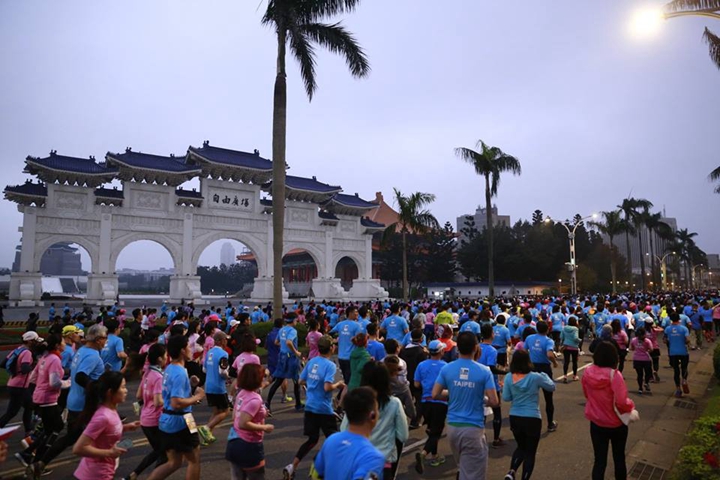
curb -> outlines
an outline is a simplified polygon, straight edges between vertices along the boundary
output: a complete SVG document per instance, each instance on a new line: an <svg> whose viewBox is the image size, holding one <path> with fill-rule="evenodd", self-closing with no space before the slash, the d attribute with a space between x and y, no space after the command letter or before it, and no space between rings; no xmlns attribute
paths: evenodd
<svg viewBox="0 0 720 480"><path fill-rule="evenodd" d="M705 395L712 380L714 343L712 348L707 348L688 375L688 383L692 392L697 392L697 398L689 397L677 398L670 396L645 435L646 439L640 440L631 448L626 457L627 461L629 478L665 478L669 473L675 462L679 450L685 442L686 436L694 421L698 418L708 401Z"/></svg>

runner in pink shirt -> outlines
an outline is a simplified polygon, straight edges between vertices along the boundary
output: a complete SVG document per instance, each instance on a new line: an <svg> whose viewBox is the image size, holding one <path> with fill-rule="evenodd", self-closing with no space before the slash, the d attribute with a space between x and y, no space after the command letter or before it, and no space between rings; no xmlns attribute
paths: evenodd
<svg viewBox="0 0 720 480"><path fill-rule="evenodd" d="M308 327L309 331L306 337L306 343L309 348L308 360L319 356L318 345L318 340L323 336L319 331L319 327L318 322L314 319L310 319L308 322Z"/></svg>
<svg viewBox="0 0 720 480"><path fill-rule="evenodd" d="M251 333L247 332L243 336L240 343L240 349L241 353L237 356L232 365L232 372L238 379L242 370L245 365L252 364L261 365L260 358L255 353L257 349L257 342L255 336ZM237 390L236 382L233 382L230 394L234 395Z"/></svg>
<svg viewBox="0 0 720 480"><path fill-rule="evenodd" d="M29 434L33 429L32 418L33 412L32 397L30 389L30 375L33 370L34 359L33 355L33 351L39 343L44 342L35 331L27 331L22 336L23 344L8 355L14 355L14 362L11 369L12 373L11 377L7 382L7 388L10 400L6 412L0 419L0 428L5 427L14 416L23 408L23 416L22 418L26 433Z"/></svg>
<svg viewBox="0 0 720 480"><path fill-rule="evenodd" d="M74 473L75 478L79 480L112 480L119 462L118 458L128 450L116 446L125 431L133 431L141 427L139 421L123 425L117 412L117 405L125 401L127 394L126 382L120 372L109 371L102 374L93 387L93 391L87 394L84 409L80 418L92 416L82 434L73 447L73 454L83 457Z"/></svg>

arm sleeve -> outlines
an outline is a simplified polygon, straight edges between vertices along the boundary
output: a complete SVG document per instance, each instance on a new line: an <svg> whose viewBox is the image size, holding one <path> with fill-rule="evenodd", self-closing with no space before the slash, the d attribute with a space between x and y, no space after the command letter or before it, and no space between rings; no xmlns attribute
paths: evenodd
<svg viewBox="0 0 720 480"><path fill-rule="evenodd" d="M540 377L539 386L544 390L551 392L555 391L556 387L555 383L554 382L546 373L540 373Z"/></svg>
<svg viewBox="0 0 720 480"><path fill-rule="evenodd" d="M115 347L116 353L120 353L124 352L124 343L122 339L118 335L117 340L115 343Z"/></svg>
<svg viewBox="0 0 720 480"><path fill-rule="evenodd" d="M632 411L635 406L631 399L628 398L626 385L622 375L623 374L615 370L611 385L615 399L615 405L620 413L628 413Z"/></svg>
<svg viewBox="0 0 720 480"><path fill-rule="evenodd" d="M502 400L508 402L513 402L513 397L511 389L511 385L512 379L510 373L506 375L502 392Z"/></svg>
<svg viewBox="0 0 720 480"><path fill-rule="evenodd" d="M83 388L86 388L89 382L90 382L90 378L86 373L81 371L82 372L79 372L75 375L74 382Z"/></svg>
<svg viewBox="0 0 720 480"><path fill-rule="evenodd" d="M400 401L394 397L391 397L391 401L395 403L396 407L395 418L395 436L397 440L403 443L408 439L409 435L409 431L406 417L404 412Z"/></svg>
<svg viewBox="0 0 720 480"><path fill-rule="evenodd" d="M94 440L95 440L103 433L107 424L106 418L102 415L100 415L96 412L91 419L87 426L82 434Z"/></svg>

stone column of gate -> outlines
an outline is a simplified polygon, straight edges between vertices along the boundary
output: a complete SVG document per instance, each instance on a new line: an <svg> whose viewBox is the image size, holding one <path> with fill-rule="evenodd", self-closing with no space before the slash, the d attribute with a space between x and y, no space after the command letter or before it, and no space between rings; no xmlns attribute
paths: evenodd
<svg viewBox="0 0 720 480"><path fill-rule="evenodd" d="M100 216L100 237L98 251L98 259L97 266L93 261L93 269L95 270L88 275L87 294L86 301L91 304L106 305L112 305L116 300L118 296L118 277L115 271L116 265L112 265L112 214L104 212Z"/></svg>
<svg viewBox="0 0 720 480"><path fill-rule="evenodd" d="M42 305L41 298L42 293L41 282L42 274L35 270L35 264L40 262L35 262L36 250L36 241L37 211L36 207L26 206L20 206L19 211L23 213L23 225L21 231L22 235L20 256L19 271L11 273L11 278L9 296L11 303L18 306L33 306ZM38 253L42 255L43 251Z"/></svg>

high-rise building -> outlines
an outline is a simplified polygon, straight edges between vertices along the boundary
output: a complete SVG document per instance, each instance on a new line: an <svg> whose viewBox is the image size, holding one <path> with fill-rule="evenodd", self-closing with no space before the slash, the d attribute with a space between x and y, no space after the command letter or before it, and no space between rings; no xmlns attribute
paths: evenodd
<svg viewBox="0 0 720 480"><path fill-rule="evenodd" d="M632 264L632 270L634 274L641 274L640 245L639 237L642 237L642 254L645 255L645 265L646 273L651 271L651 262L648 254L653 253L661 258L667 251L667 246L670 242L662 238L655 233L651 236L649 230L644 226L638 226L635 234L629 235L630 245L630 252ZM624 233L614 237L613 243L617 249L617 252L627 260L627 245L626 236ZM660 220L667 224L674 234L677 230L677 219L669 217L664 217ZM609 239L604 235L604 241L609 243ZM660 265L656 258L655 263ZM651 251L651 242L652 244L652 252Z"/></svg>
<svg viewBox="0 0 720 480"><path fill-rule="evenodd" d="M231 243L226 242L221 246L220 259L220 264L223 264L229 267L235 263L236 259L235 250Z"/></svg>
<svg viewBox="0 0 720 480"><path fill-rule="evenodd" d="M469 214L458 216L456 222L457 226L456 230L459 235L459 242L467 241L467 237L463 230L469 229L471 224L479 232L486 228L487 224L486 207L478 206L474 214ZM511 220L509 215L499 215L496 204L491 207L491 216L494 227L502 226L509 227L511 226Z"/></svg>

